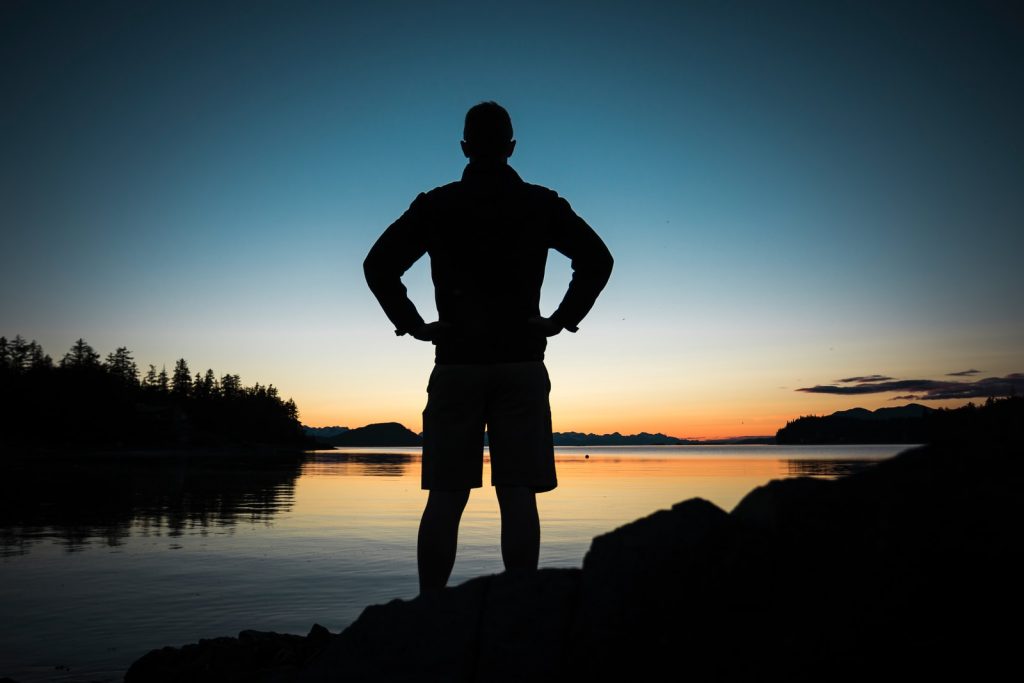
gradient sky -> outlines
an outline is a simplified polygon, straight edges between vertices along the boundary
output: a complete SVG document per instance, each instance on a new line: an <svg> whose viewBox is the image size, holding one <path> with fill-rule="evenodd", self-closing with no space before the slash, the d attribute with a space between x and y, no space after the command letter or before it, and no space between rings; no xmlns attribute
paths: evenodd
<svg viewBox="0 0 1024 683"><path fill-rule="evenodd" d="M556 430L652 432L698 437L772 433L796 415L902 404L895 391L847 394L796 391L859 376L964 381L1024 372L1024 125L1024 22L1012 3L842 2L633 2L304 3L3 2L0 6L0 334L36 339L57 359L81 336L102 353L127 345L143 368L185 357L192 367L274 385L297 402L305 424L354 426L396 419L418 431L433 347L395 335L363 281L361 262L372 243L419 192L458 178L464 164L458 145L465 109L481 100L496 99L510 110L518 142L512 164L527 181L554 187L603 237L617 260L612 280L578 334L554 337L547 355ZM541 311L553 311L569 277L567 261L553 252ZM405 278L426 318L435 314L425 258Z"/></svg>

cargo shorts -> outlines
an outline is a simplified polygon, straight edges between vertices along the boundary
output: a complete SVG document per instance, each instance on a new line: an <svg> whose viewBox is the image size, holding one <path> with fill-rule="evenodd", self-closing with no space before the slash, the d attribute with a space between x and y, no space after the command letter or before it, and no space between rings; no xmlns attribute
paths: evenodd
<svg viewBox="0 0 1024 683"><path fill-rule="evenodd" d="M538 492L549 491L557 486L553 449L551 415L549 401L550 379L542 361L487 364L436 364L428 382L428 401L423 413L422 489L431 490L463 490L482 486L484 432L488 434L491 462L491 485L496 486L523 486Z"/></svg>

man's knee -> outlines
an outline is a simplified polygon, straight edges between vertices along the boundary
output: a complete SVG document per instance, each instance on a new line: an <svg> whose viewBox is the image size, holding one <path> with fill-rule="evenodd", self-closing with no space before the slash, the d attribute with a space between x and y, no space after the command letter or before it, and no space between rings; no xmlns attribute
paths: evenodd
<svg viewBox="0 0 1024 683"><path fill-rule="evenodd" d="M468 501L470 493L470 489L460 489L456 490L431 490L428 496L427 507L438 512L456 512L461 513Z"/></svg>
<svg viewBox="0 0 1024 683"><path fill-rule="evenodd" d="M522 486L495 486L499 504L503 509L507 508L520 509L534 507L536 506L536 495L532 488Z"/></svg>

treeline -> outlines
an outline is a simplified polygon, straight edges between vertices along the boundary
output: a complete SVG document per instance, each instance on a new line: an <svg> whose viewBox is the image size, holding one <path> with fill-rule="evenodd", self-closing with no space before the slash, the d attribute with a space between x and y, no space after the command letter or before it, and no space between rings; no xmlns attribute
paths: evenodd
<svg viewBox="0 0 1024 683"><path fill-rule="evenodd" d="M985 434L994 440L1014 436L1019 438L1024 420L1024 397L1011 396L1003 399L989 398L981 406L970 403L959 408L930 410L918 417L903 416L880 419L866 419L837 413L829 416L804 416L790 422L776 433L776 443L789 445L812 444L919 444L958 441L966 434Z"/></svg>
<svg viewBox="0 0 1024 683"><path fill-rule="evenodd" d="M178 359L171 372L151 365L142 374L128 348L120 347L103 358L87 343L80 338L56 364L38 343L18 336L11 340L0 336L0 397L5 407L0 413L0 445L32 449L70 446L96 448L146 448L211 447L260 444L277 445L306 443L294 401L281 399L276 387L257 384L245 387L237 374L216 375L212 369L192 374L186 359Z"/></svg>

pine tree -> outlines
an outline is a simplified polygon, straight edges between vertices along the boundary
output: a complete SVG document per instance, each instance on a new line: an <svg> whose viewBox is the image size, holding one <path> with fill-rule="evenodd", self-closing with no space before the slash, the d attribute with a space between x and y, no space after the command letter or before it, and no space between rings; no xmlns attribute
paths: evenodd
<svg viewBox="0 0 1024 683"><path fill-rule="evenodd" d="M20 335L16 335L14 339L9 343L9 348L8 352L10 359L11 368L16 372L23 372L29 365L30 344Z"/></svg>
<svg viewBox="0 0 1024 683"><path fill-rule="evenodd" d="M97 368L100 366L99 361L100 357L90 345L81 338L76 341L68 352L59 363L62 368L74 368L78 369Z"/></svg>
<svg viewBox="0 0 1024 683"><path fill-rule="evenodd" d="M225 374L221 379L221 392L224 397L229 398L237 396L241 393L241 383L240 376L238 375Z"/></svg>
<svg viewBox="0 0 1024 683"><path fill-rule="evenodd" d="M156 385L160 393L164 394L168 394L170 390L170 386L168 374L166 370L166 366L162 366L161 370L157 377Z"/></svg>
<svg viewBox="0 0 1024 683"><path fill-rule="evenodd" d="M171 381L171 389L173 394L180 397L189 396L192 387L190 371L186 360L182 358L176 362Z"/></svg>
<svg viewBox="0 0 1024 683"><path fill-rule="evenodd" d="M208 396L214 397L219 395L219 385L213 370L212 369L208 369L205 374L202 381L203 389L204 393Z"/></svg>
<svg viewBox="0 0 1024 683"><path fill-rule="evenodd" d="M53 366L52 359L44 353L42 347L34 340L27 342L18 334L14 339L9 341L5 337L0 337L0 368L20 374L32 370L49 368Z"/></svg>
<svg viewBox="0 0 1024 683"><path fill-rule="evenodd" d="M108 372L125 383L135 387L138 383L138 368L129 350L125 347L120 347L108 355L105 364L105 366Z"/></svg>
<svg viewBox="0 0 1024 683"><path fill-rule="evenodd" d="M49 355L45 354L41 346L33 340L30 344L28 363L29 369L36 371L53 369L53 360Z"/></svg>

